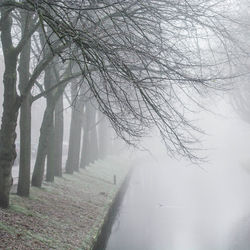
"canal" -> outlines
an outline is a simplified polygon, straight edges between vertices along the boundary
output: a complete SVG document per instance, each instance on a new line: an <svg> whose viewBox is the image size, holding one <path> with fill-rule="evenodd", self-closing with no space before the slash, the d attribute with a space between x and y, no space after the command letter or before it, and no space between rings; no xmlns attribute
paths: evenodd
<svg viewBox="0 0 250 250"><path fill-rule="evenodd" d="M226 120L216 118L212 121L205 123L212 128L215 136L211 137L208 143L217 149L211 151L210 162L197 166L184 161L174 160L164 156L157 156L157 162L145 157L135 170L126 193L112 227L111 234L107 243L106 250L250 250L250 244L250 158L249 153L250 145L248 138L250 138L249 126L237 120Z"/></svg>
<svg viewBox="0 0 250 250"><path fill-rule="evenodd" d="M198 168L191 168L184 166L178 166L172 162L172 167L156 166L152 164L147 166L140 166L135 171L113 225L111 235L107 244L106 250L200 250L219 250L230 249L239 250L250 249L250 243L242 242L242 238L247 233L248 225L244 225L245 218L248 218L250 214L250 197L245 196L248 189L250 191L250 178L246 173L230 170L230 175L223 173L224 179L220 173L215 174L206 172ZM248 248L234 248L238 244L247 244Z"/></svg>

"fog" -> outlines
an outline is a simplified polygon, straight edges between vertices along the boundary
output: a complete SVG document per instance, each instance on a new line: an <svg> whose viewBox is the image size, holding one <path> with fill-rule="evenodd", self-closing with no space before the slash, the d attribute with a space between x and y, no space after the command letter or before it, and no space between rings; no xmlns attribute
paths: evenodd
<svg viewBox="0 0 250 250"><path fill-rule="evenodd" d="M133 173L129 185L116 216L105 250L250 250L250 169L250 115L249 60L249 4L247 0L233 1L116 1L69 1L44 1L0 1L0 31L1 35L0 54L0 208L9 208L11 195L17 186L17 195L29 198L31 186L42 188L44 180L50 182L66 173L71 175L100 162L105 165L109 156L122 160L127 155L127 164L133 166Z"/></svg>
<svg viewBox="0 0 250 250"><path fill-rule="evenodd" d="M194 121L195 125L203 130L204 134L196 133L203 143L195 145L198 149L197 154L206 157L204 161L196 164L177 156L177 159L169 157L156 131L151 133L140 145L148 151L132 150L131 156L134 160L134 172L120 209L115 220L106 250L179 250L183 249L194 250L222 250L226 249L239 250L249 249L250 241L249 237L250 227L250 198L248 194L250 189L250 125L242 120L232 107L231 99L231 93L225 93L223 97L206 98L207 100L199 99L205 109L189 114L188 118ZM45 99L33 104L32 131L32 144L37 145L39 137L39 129L45 107ZM71 110L65 105L65 118L64 123L65 127L64 140L68 142ZM19 173L16 166L12 172L15 179ZM66 161L66 152L63 159L63 165ZM191 109L197 109L196 105Z"/></svg>
<svg viewBox="0 0 250 250"><path fill-rule="evenodd" d="M198 122L201 128L206 132L207 136L203 136L203 145L206 149L207 161L198 165L192 164L188 161L173 159L167 156L156 139L147 141L146 146L151 145L151 155L141 154L132 179L118 215L112 229L112 233L106 249L110 250L119 249L123 250L136 249L179 250L183 249L198 250L204 249L211 250L235 249L240 250L249 249L250 242L249 237L250 223L250 198L249 194L250 184L250 157L248 151L250 147L250 132L249 125L241 120L231 107L229 102L227 98L218 100L213 104L208 105L210 112L200 112Z"/></svg>

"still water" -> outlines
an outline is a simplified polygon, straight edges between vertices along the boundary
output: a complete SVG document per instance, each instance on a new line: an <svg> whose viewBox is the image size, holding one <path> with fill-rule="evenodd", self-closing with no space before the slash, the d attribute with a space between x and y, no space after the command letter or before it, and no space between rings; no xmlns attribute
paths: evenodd
<svg viewBox="0 0 250 250"><path fill-rule="evenodd" d="M170 159L164 156L157 156L157 162L147 158L142 158L141 163L136 167L118 214L113 225L111 235L107 244L106 250L250 250L250 147L249 142L250 134L250 126L236 120L215 121L209 120L209 124L216 132L216 136L211 139L209 143L216 146L216 150L212 151L211 161L201 167L184 162Z"/></svg>
<svg viewBox="0 0 250 250"><path fill-rule="evenodd" d="M248 218L250 214L250 197L245 196L250 189L250 177L244 173L232 172L230 176L225 175L220 177L203 171L199 169L177 166L171 167L141 166L136 169L133 176L119 212L113 226L111 235L108 242L106 250L217 250L229 249L240 250L250 249L250 221Z"/></svg>

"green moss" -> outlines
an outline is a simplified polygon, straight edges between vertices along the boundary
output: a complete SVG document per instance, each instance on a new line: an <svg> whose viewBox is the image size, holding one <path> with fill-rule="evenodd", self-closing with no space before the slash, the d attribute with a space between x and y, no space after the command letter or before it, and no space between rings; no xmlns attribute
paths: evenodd
<svg viewBox="0 0 250 250"><path fill-rule="evenodd" d="M15 235L16 233L15 228L8 226L4 224L0 221L0 229L5 231L9 233L10 234Z"/></svg>
<svg viewBox="0 0 250 250"><path fill-rule="evenodd" d="M18 213L20 213L24 214L28 216L33 216L34 214L28 209L19 205L15 204L14 204L10 206L10 209Z"/></svg>
<svg viewBox="0 0 250 250"><path fill-rule="evenodd" d="M26 234L26 238L29 239L34 239L43 243L47 244L49 247L58 249L59 247L59 250L62 246L59 241L53 238L46 236L36 233L30 232L32 231L27 231Z"/></svg>

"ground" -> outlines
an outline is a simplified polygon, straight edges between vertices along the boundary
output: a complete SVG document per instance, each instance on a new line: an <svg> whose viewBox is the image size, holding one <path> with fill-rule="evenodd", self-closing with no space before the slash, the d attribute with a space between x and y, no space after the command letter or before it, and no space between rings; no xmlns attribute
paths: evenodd
<svg viewBox="0 0 250 250"><path fill-rule="evenodd" d="M102 161L98 161L90 166L86 169L72 175L63 174L63 178L56 178L54 183L45 183L41 189L32 187L30 197L28 198L23 198L11 193L11 204L8 210L0 209L0 249L61 249L90 249L93 244L102 224L104 218L116 194L130 167L128 161L121 161L114 157L110 157ZM114 175L116 175L116 185L114 185Z"/></svg>

